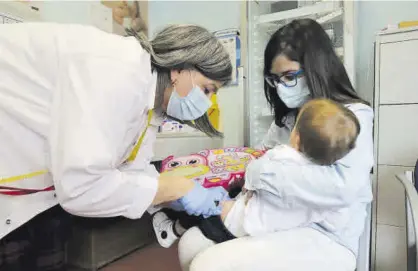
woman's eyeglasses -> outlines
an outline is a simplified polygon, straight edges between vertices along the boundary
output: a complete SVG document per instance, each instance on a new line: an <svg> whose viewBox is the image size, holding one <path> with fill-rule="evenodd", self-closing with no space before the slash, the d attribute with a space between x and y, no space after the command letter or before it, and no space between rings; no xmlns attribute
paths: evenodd
<svg viewBox="0 0 418 271"><path fill-rule="evenodd" d="M303 74L303 70L299 70L295 72L287 72L279 76L274 74L266 75L264 78L267 83L272 87L275 88L280 84L281 84L287 87L293 87L297 85L298 78L300 78Z"/></svg>

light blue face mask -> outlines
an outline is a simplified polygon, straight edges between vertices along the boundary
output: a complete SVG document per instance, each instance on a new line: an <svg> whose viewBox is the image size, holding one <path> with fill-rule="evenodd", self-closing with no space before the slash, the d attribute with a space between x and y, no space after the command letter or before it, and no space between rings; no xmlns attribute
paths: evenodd
<svg viewBox="0 0 418 271"><path fill-rule="evenodd" d="M276 86L278 95L285 105L289 108L299 108L310 99L310 93L309 89L307 85L306 78L303 77L298 79L298 84L292 87L288 87L280 83Z"/></svg>
<svg viewBox="0 0 418 271"><path fill-rule="evenodd" d="M212 104L210 100L204 93L201 88L195 85L191 90L188 95L184 97L180 97L175 88L174 88L169 100L167 111L168 115L175 118L179 120L188 121L195 120L204 115L208 110Z"/></svg>

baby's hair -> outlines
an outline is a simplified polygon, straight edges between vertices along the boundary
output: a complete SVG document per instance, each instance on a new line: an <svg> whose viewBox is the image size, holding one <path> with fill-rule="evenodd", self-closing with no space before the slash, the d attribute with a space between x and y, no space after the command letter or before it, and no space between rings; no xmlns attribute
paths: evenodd
<svg viewBox="0 0 418 271"><path fill-rule="evenodd" d="M360 125L358 120L354 113L344 106L340 104L327 99L314 99L305 104L301 109L298 116L294 130L299 136L299 150L315 163L322 165L331 165L346 155L355 147L355 143L360 132Z"/></svg>

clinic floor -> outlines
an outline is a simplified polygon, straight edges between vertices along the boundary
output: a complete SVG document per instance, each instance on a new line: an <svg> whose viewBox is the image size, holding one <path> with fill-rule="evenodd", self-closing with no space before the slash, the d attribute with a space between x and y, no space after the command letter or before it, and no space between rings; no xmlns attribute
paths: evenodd
<svg viewBox="0 0 418 271"><path fill-rule="evenodd" d="M158 244L154 244L142 249L136 251L125 257L99 270L102 271L181 271L178 260L177 251L177 245L173 246L169 249L161 248Z"/></svg>

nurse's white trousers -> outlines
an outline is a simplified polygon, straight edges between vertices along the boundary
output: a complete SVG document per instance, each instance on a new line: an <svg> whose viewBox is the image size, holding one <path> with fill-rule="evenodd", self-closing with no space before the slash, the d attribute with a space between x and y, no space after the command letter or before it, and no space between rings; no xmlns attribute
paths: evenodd
<svg viewBox="0 0 418 271"><path fill-rule="evenodd" d="M356 261L354 254L344 247L333 241L323 234L313 229L307 228L302 228L279 232L256 238L245 237L215 245L215 243L205 237L196 226L185 233L181 239L179 245L179 258L183 271L284 271L355 271Z"/></svg>

